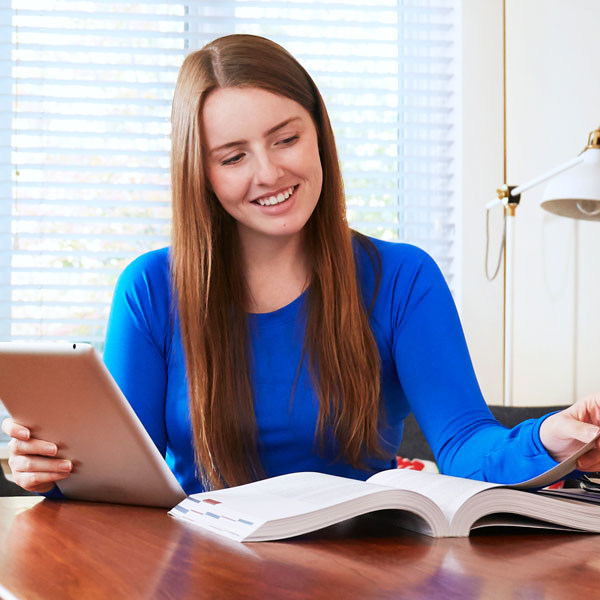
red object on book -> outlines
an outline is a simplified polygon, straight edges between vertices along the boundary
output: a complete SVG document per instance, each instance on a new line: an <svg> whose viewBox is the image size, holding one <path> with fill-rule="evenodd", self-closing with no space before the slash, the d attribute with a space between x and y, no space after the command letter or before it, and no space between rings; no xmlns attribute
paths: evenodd
<svg viewBox="0 0 600 600"><path fill-rule="evenodd" d="M425 467L424 463L416 459L409 459L401 457L397 457L397 468L404 469L409 469L418 471L422 471Z"/></svg>

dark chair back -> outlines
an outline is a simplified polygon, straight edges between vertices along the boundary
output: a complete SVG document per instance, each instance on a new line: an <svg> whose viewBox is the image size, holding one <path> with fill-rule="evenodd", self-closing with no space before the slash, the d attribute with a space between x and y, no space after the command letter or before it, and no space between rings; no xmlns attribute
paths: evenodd
<svg viewBox="0 0 600 600"><path fill-rule="evenodd" d="M4 472L0 468L0 497L5 496L21 496L36 495L32 492L29 492L23 489L13 482L6 478Z"/></svg>
<svg viewBox="0 0 600 600"><path fill-rule="evenodd" d="M31 492L28 492L6 478L1 468L0 469L0 496L19 496L36 495Z"/></svg>

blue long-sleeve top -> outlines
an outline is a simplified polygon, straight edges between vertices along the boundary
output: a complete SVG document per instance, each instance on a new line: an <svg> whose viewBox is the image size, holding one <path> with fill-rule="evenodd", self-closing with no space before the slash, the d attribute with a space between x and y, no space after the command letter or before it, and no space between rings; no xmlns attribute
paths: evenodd
<svg viewBox="0 0 600 600"><path fill-rule="evenodd" d="M539 440L539 427L543 419L529 420L509 430L494 420L480 392L456 308L446 282L434 261L426 253L414 246L371 239L380 255L380 284L369 319L381 358L381 395L386 417L380 432L386 448L394 452L400 445L404 418L412 411L425 434L442 473L503 483L526 480L556 465ZM144 254L126 268L117 283L107 331L104 361L187 494L203 490L196 476L184 356L176 312L172 300L168 248ZM364 480L374 472L395 466L392 461L370 458L362 471L337 458L336 442L331 439L322 453L314 445L318 406L305 357L291 402L292 390L303 353L306 292L291 303L271 313L249 315L251 342L252 385L258 432L259 455L267 477L298 471L317 471ZM357 275L366 307L374 297L376 267L362 245L355 243Z"/></svg>

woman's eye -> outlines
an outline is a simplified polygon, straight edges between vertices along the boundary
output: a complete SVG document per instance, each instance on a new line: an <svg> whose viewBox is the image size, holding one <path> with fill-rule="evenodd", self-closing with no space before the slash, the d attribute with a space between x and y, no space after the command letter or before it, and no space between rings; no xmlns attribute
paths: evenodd
<svg viewBox="0 0 600 600"><path fill-rule="evenodd" d="M239 162L243 157L245 155L241 154L239 154L232 157L222 161L221 164L223 166L235 164Z"/></svg>
<svg viewBox="0 0 600 600"><path fill-rule="evenodd" d="M290 145L300 138L297 134L293 136L289 137L281 140L277 142L277 145Z"/></svg>

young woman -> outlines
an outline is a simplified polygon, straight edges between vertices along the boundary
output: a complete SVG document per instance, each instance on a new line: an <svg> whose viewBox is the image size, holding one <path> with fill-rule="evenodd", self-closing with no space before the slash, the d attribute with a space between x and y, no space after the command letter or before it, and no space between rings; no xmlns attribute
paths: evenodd
<svg viewBox="0 0 600 600"><path fill-rule="evenodd" d="M600 398L592 396L554 415L506 429L493 419L480 393L455 307L443 277L430 257L415 247L367 238L349 229L345 215L345 199L333 134L323 101L311 77L283 48L259 36L235 35L218 39L186 57L178 77L172 108L172 160L173 246L141 256L123 272L116 289L106 338L105 362L187 493L237 484L293 471L311 470L364 479L375 471L393 467L405 416L414 411L444 473L506 483L528 479L553 466L595 435L600 426ZM58 449L54 443L29 438L29 431L8 419L2 428L11 436L10 463L17 483L27 490L45 492L70 473L72 463L53 458ZM600 451L595 449L579 460L581 469L600 469Z"/></svg>

